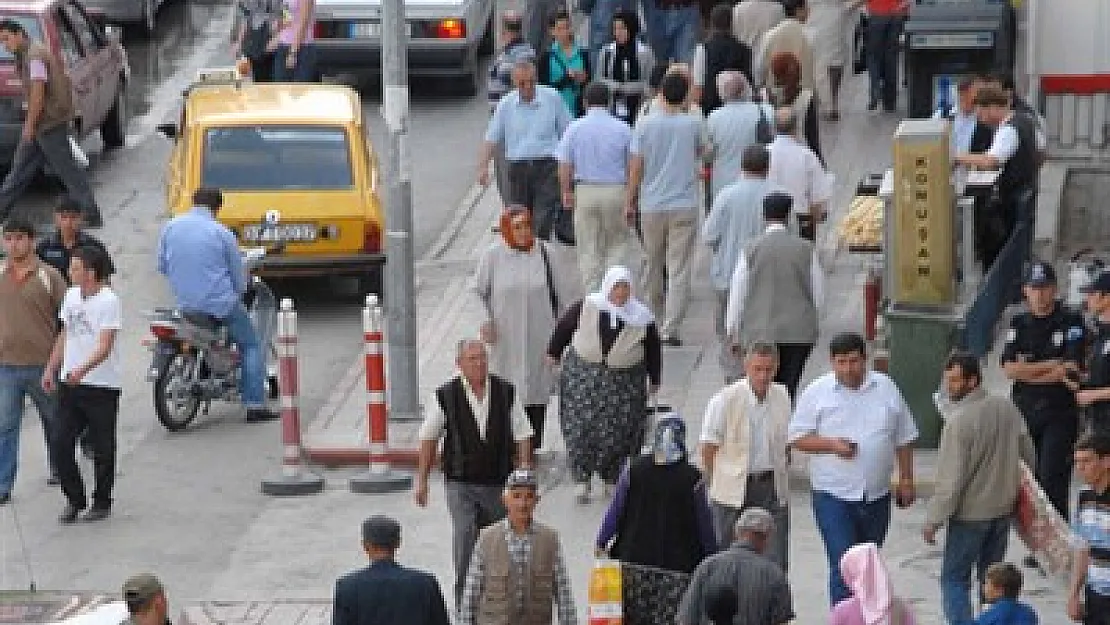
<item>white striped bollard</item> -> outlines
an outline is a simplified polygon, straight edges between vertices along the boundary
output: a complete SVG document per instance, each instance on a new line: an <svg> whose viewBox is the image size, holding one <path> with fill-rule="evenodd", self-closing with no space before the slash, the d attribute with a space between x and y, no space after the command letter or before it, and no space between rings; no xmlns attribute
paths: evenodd
<svg viewBox="0 0 1110 625"><path fill-rule="evenodd" d="M369 441L369 467L368 472L352 478L348 484L352 492L365 494L393 492L410 488L412 483L412 476L406 473L393 471L389 463L388 450L388 415L384 349L383 314L377 295L369 294L362 312L363 331L365 348L364 355L367 398L367 433Z"/></svg>
<svg viewBox="0 0 1110 625"><path fill-rule="evenodd" d="M279 382L283 453L281 474L274 478L262 480L261 489L264 494L276 496L288 496L320 493L324 486L324 479L301 466L302 449L299 413L299 387L297 341L297 318L291 298L283 298L280 303L277 328L277 349L279 364Z"/></svg>

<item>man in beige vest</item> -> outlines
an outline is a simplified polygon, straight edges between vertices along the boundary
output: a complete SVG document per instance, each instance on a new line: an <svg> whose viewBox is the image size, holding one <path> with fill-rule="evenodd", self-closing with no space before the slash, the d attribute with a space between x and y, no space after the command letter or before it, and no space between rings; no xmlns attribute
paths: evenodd
<svg viewBox="0 0 1110 625"><path fill-rule="evenodd" d="M539 500L537 476L531 469L516 469L507 479L503 497L507 512L505 519L482 530L471 559L458 612L458 625L547 625L552 623L552 605L556 606L560 625L577 625L577 615L559 537L556 531L534 520L534 512Z"/></svg>
<svg viewBox="0 0 1110 625"><path fill-rule="evenodd" d="M787 434L792 404L786 387L773 381L778 365L778 351L773 343L757 342L747 347L744 363L745 377L725 387L711 398L707 406L700 440L703 474L708 476L710 506L719 543L727 545L741 512L754 507L769 510L774 514L776 529L769 555L785 572L787 568L789 523Z"/></svg>

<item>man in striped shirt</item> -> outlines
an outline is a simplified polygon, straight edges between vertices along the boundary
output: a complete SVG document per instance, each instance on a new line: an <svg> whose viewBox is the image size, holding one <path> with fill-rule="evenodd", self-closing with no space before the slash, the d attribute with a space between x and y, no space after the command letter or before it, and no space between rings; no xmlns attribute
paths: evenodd
<svg viewBox="0 0 1110 625"><path fill-rule="evenodd" d="M1086 625L1110 625L1110 434L1087 432L1077 442L1075 452L1075 467L1087 485L1079 493L1076 513L1073 518L1073 529L1081 540L1076 552L1067 608L1069 617Z"/></svg>

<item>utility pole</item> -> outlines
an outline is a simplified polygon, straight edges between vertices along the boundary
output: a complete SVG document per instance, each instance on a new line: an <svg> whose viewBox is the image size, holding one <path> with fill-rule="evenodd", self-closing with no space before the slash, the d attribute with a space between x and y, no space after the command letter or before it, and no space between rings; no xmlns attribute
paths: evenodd
<svg viewBox="0 0 1110 625"><path fill-rule="evenodd" d="M387 352L387 370L390 404L390 418L394 420L415 420L420 418L418 368L417 330L415 317L413 227L411 183L412 166L408 143L409 103L407 63L408 26L405 17L404 0L382 0L381 28L382 56L383 115L388 127L389 141L386 180L386 247L387 258L384 274Z"/></svg>

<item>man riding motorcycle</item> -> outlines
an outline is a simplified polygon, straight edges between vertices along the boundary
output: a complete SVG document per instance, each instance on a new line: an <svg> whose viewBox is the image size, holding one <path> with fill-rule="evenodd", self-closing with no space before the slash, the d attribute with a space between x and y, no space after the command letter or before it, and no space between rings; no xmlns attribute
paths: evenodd
<svg viewBox="0 0 1110 625"><path fill-rule="evenodd" d="M206 315L217 320L227 328L229 338L236 346L240 355L242 401L246 409L246 421L250 423L275 419L280 415L265 406L265 372L263 347L242 299L249 282L235 235L215 218L223 203L221 190L201 187L193 193L193 209L166 222L161 233L158 246L158 271L168 279L182 315Z"/></svg>

